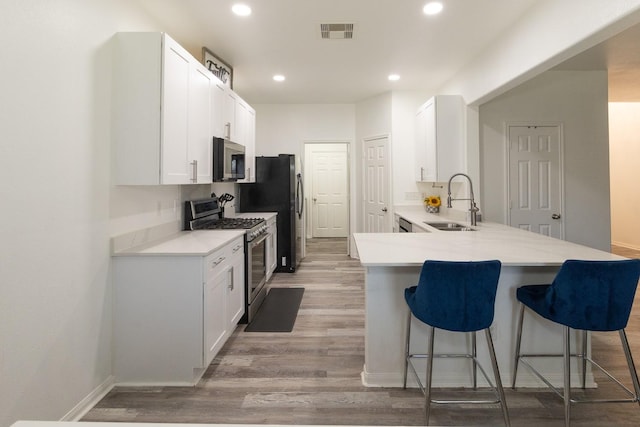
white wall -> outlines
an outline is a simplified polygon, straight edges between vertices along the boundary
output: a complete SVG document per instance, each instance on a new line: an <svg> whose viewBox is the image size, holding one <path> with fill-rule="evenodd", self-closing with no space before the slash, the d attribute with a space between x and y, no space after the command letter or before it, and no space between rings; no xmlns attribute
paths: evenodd
<svg viewBox="0 0 640 427"><path fill-rule="evenodd" d="M637 165L640 158L640 123L638 119L640 115L640 103L609 103L609 134L611 190L611 219L612 243L633 249L640 250L640 223L637 218L640 211L640 192L637 187L640 180L640 170Z"/></svg>
<svg viewBox="0 0 640 427"><path fill-rule="evenodd" d="M303 145L305 141L343 141L353 142L355 138L355 106L350 104L252 104L256 112L256 156L271 156L281 154L289 154L304 155Z"/></svg>
<svg viewBox="0 0 640 427"><path fill-rule="evenodd" d="M607 73L603 71L585 72L554 71L545 73L481 106L479 117L480 122L481 190L483 202L481 208L487 220L506 223L505 140L505 122L553 122L562 123L564 127L564 144L565 231L567 240L606 251L610 250L610 231L608 138L607 105Z"/></svg>
<svg viewBox="0 0 640 427"><path fill-rule="evenodd" d="M416 183L415 170L415 145L416 113L419 107L429 99L430 95L424 92L394 91L391 95L391 102L392 146L391 146L393 166L393 205L422 204L422 193L430 190L422 188Z"/></svg>
<svg viewBox="0 0 640 427"><path fill-rule="evenodd" d="M55 420L76 415L72 410L81 400L109 385L111 370L111 327L110 236L137 228L164 223L174 218L173 201L181 196L179 187L110 187L110 39L116 31L153 31L161 29L137 6L140 2L127 0L3 0L0 15L0 37L4 42L0 54L0 133L0 192L3 206L0 229L0 426L5 427L18 419Z"/></svg>

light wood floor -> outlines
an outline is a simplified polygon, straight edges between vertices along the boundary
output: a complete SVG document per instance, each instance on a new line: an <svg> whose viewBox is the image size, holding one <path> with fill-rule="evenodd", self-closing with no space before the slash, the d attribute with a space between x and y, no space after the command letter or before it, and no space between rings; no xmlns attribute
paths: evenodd
<svg viewBox="0 0 640 427"><path fill-rule="evenodd" d="M296 274L278 273L270 282L273 287L304 286L305 292L293 333L245 333L240 325L196 387L116 387L84 417L82 421L290 424L423 425L423 396L417 391L397 388L367 389L361 385L360 374L364 361L364 315L363 270L357 261L346 257L346 239L312 239L308 244L308 254ZM547 389L516 391L506 388L507 400L513 426L563 426L563 402ZM636 404L603 404L573 406L573 426L640 426L640 407ZM432 410L431 425L502 425L500 413L496 408L437 406ZM615 334L593 334L593 353L626 379L626 365ZM627 330L633 351L640 364L640 302L637 301ZM613 248L626 256L639 257L640 253Z"/></svg>

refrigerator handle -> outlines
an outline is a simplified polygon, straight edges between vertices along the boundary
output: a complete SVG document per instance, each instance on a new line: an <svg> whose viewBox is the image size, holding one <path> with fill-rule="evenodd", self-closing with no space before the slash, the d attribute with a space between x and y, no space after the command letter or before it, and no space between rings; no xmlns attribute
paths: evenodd
<svg viewBox="0 0 640 427"><path fill-rule="evenodd" d="M301 220L303 211L304 205L304 189L302 180L302 176L299 172L297 175L297 180L296 197L297 199L296 208L298 216Z"/></svg>

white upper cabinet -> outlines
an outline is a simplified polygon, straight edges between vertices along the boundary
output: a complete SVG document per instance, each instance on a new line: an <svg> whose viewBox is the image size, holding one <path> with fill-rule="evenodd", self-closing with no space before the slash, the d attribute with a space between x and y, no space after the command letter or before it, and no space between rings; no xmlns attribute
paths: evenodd
<svg viewBox="0 0 640 427"><path fill-rule="evenodd" d="M220 138L226 138L226 110L225 112L227 95L226 92L226 87L217 77L213 76L214 82L212 86L211 101L212 105L211 109L212 113L212 128L213 136Z"/></svg>
<svg viewBox="0 0 640 427"><path fill-rule="evenodd" d="M206 183L212 182L212 95L216 79L206 68L177 43L164 33L119 33L114 37L112 135L115 157L114 175L116 184L144 185Z"/></svg>
<svg viewBox="0 0 640 427"><path fill-rule="evenodd" d="M225 101L223 114L224 128L224 133L223 137L237 143L241 143L238 139L238 120L237 113L238 95L230 89L226 87L225 94Z"/></svg>
<svg viewBox="0 0 640 427"><path fill-rule="evenodd" d="M463 124L464 104L462 98L456 95L440 95L430 99L418 109L416 118L415 165L415 171L416 181L437 182L447 181L455 173L463 171L464 163L464 139Z"/></svg>
<svg viewBox="0 0 640 427"><path fill-rule="evenodd" d="M255 182L255 111L252 107L239 97L237 97L236 110L236 139L235 141L245 146L245 178L242 182Z"/></svg>
<svg viewBox="0 0 640 427"><path fill-rule="evenodd" d="M215 83L213 74L199 63L194 63L191 68L189 91L188 126L188 160L191 174L191 183L205 183L212 182L212 137L213 133L212 126L212 103L211 99Z"/></svg>
<svg viewBox="0 0 640 427"><path fill-rule="evenodd" d="M245 164L247 168L246 179L247 182L255 182L256 177L255 174L255 129L256 117L255 110L249 106L246 127L246 136L245 140L246 150L246 160Z"/></svg>

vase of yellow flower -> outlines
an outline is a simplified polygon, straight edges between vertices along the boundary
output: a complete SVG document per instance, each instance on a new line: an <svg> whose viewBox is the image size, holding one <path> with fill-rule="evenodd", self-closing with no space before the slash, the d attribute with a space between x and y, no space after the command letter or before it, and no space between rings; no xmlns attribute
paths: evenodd
<svg viewBox="0 0 640 427"><path fill-rule="evenodd" d="M437 196L429 196L425 197L424 201L424 205L427 212L430 213L437 213L439 212L439 208L441 204L441 200L440 196L435 195Z"/></svg>

